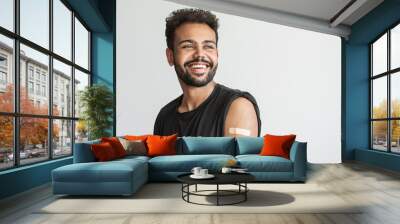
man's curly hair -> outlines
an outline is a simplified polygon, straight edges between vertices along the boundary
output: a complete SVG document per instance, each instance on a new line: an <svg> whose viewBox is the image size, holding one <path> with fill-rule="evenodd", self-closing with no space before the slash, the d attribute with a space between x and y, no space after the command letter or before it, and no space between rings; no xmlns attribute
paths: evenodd
<svg viewBox="0 0 400 224"><path fill-rule="evenodd" d="M200 9L189 8L185 9L180 9L172 12L166 19L166 27L165 34L168 48L173 49L174 42L174 38L175 30L181 25L188 22L191 23L202 23L206 24L213 29L216 35L216 40L218 43L218 34L217 30L219 26L217 17L209 11Z"/></svg>

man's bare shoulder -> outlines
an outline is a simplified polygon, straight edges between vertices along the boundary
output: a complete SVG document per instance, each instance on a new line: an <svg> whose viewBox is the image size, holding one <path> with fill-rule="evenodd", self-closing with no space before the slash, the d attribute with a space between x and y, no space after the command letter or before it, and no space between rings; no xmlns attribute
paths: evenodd
<svg viewBox="0 0 400 224"><path fill-rule="evenodd" d="M229 109L229 111L234 111L239 110L243 111L244 110L250 110L251 112L254 111L254 106L252 102L246 98L244 97L239 97L234 100L233 100L231 105Z"/></svg>

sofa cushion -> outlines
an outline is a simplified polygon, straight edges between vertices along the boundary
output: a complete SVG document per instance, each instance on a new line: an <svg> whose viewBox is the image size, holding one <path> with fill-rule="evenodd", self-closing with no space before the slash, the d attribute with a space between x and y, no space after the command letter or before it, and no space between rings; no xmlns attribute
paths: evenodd
<svg viewBox="0 0 400 224"><path fill-rule="evenodd" d="M128 182L132 181L133 172L143 172L142 175L149 175L144 171L147 164L145 161L138 159L122 159L113 161L103 162L79 163L67 165L56 169L52 171L53 181L62 182Z"/></svg>
<svg viewBox="0 0 400 224"><path fill-rule="evenodd" d="M223 155L207 154L205 155L184 155L164 156L154 157L149 160L149 170L152 172L157 171L170 172L168 171L181 172L191 172L192 167L202 167L208 169L212 172L218 171L226 164L229 159L236 159L230 155Z"/></svg>
<svg viewBox="0 0 400 224"><path fill-rule="evenodd" d="M104 142L97 144L93 144L91 145L91 149L97 161L101 161L100 162L113 160L118 158L115 151L110 143L106 142Z"/></svg>
<svg viewBox="0 0 400 224"><path fill-rule="evenodd" d="M126 152L126 155L139 155L143 156L147 155L147 149L145 144L146 143L140 140L128 140L123 138L119 138L120 141Z"/></svg>
<svg viewBox="0 0 400 224"><path fill-rule="evenodd" d="M259 154L264 143L264 141L263 137L237 137L236 140L236 155L253 154Z"/></svg>
<svg viewBox="0 0 400 224"><path fill-rule="evenodd" d="M278 136L266 134L264 137L264 144L262 149L261 150L260 155L265 156L280 156L285 158L290 159L290 149L294 141L295 141L296 135L288 135Z"/></svg>
<svg viewBox="0 0 400 224"><path fill-rule="evenodd" d="M216 154L235 155L235 142L233 137L182 137L180 144L180 151L178 151L178 154L192 155L207 154Z"/></svg>
<svg viewBox="0 0 400 224"><path fill-rule="evenodd" d="M146 141L148 149L148 156L154 157L155 156L171 155L175 155L176 153L176 146L177 134L172 134L174 135L164 136L157 136L159 135L148 136Z"/></svg>
<svg viewBox="0 0 400 224"><path fill-rule="evenodd" d="M75 163L94 162L96 161L96 159L92 151L91 150L91 145L94 144L99 144L101 141L98 139L96 140L84 142L75 143L74 151L73 156L73 162Z"/></svg>
<svg viewBox="0 0 400 224"><path fill-rule="evenodd" d="M274 156L270 156L250 155L239 155L235 157L238 161L241 168L247 168L249 172L292 172L293 170L293 164L291 160L286 159L282 157Z"/></svg>
<svg viewBox="0 0 400 224"><path fill-rule="evenodd" d="M111 145L114 150L115 154L118 158L121 158L126 156L126 152L123 146L119 140L118 137L103 137L102 139L101 137L101 142L107 142Z"/></svg>

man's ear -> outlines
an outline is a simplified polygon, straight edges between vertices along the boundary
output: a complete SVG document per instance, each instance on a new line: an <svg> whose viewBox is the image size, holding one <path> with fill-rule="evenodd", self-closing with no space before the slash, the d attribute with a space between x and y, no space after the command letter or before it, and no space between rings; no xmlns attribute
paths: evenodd
<svg viewBox="0 0 400 224"><path fill-rule="evenodd" d="M169 49L171 48L166 48L166 54L169 65L172 66L174 65L174 57L173 50Z"/></svg>

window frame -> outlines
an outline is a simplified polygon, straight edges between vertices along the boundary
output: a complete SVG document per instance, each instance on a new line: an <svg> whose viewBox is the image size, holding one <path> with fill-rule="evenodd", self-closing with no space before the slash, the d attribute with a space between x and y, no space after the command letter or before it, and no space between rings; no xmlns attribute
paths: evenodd
<svg viewBox="0 0 400 224"><path fill-rule="evenodd" d="M396 73L400 72L400 67L391 69L391 31L394 27L400 26L400 20L393 24L387 29L368 44L369 50L369 99L370 97L369 106L369 150L384 152L394 154L400 154L400 152L392 152L392 121L400 120L400 117L392 117L392 101L391 97L392 89L391 78L392 80L392 75L396 75ZM386 118L373 118L373 82L374 80L382 77L386 77L387 93L386 92L387 102L386 109L387 111ZM388 39L386 39L387 45L387 50L386 54L387 60L386 71L382 73L374 75L373 72L373 44L386 34ZM387 130L386 131L387 138L386 139L386 151L374 148L373 123L375 121L386 121Z"/></svg>
<svg viewBox="0 0 400 224"><path fill-rule="evenodd" d="M70 34L71 36L71 58L68 59L54 52L53 45L54 41L53 36L54 29L53 26L54 22L53 11L53 0L48 0L49 6L49 44L48 49L27 39L20 35L20 0L14 0L13 3L14 16L13 21L14 30L12 31L0 26L0 34L13 40L13 60L12 69L10 75L12 75L14 80L14 91L13 95L14 108L13 112L4 112L0 111L0 116L8 117L9 115L13 120L13 153L14 157L13 166L0 168L0 172L25 166L29 166L34 164L41 163L51 160L73 156L74 152L75 134L76 121L80 118L75 116L75 108L72 107L70 116L59 116L53 115L53 99L54 95L53 84L53 60L57 60L71 67L71 83L75 83L75 69L76 69L88 75L89 81L88 86L92 86L91 51L91 41L92 31L78 14L72 8L65 0L59 0L67 9L71 11L71 16L70 20L72 29ZM45 93L48 97L48 111L46 115L21 113L20 108L20 87L21 83L20 76L20 45L22 44L48 56L49 60L48 65L48 76L46 82ZM40 161L31 163L21 164L20 157L20 119L25 117L28 118L43 118L47 119L48 125L47 147L48 155ZM71 121L71 153L67 155L57 156L53 155L54 150L53 143L53 122L57 120L62 120ZM81 23L88 32L88 70L75 63L75 18ZM33 69L33 80L28 71L26 75L26 82L33 81L34 87L36 83L42 83L41 75L43 71L39 72L39 80L36 80L36 69ZM71 85L72 101L72 106L75 102L75 85ZM27 63L27 72L31 67ZM42 94L37 95L42 97Z"/></svg>

